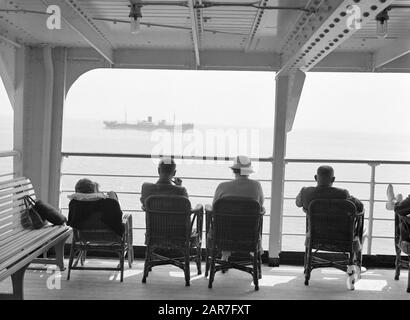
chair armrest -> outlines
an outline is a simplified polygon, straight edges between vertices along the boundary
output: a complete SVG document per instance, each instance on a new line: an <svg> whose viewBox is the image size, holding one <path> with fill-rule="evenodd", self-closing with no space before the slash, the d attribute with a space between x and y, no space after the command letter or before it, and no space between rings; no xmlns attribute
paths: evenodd
<svg viewBox="0 0 410 320"><path fill-rule="evenodd" d="M261 210L261 215L265 215L266 214L266 210L265 207L262 207Z"/></svg>
<svg viewBox="0 0 410 320"><path fill-rule="evenodd" d="M212 205L208 204L205 206L205 230L207 235L210 230L211 222L211 215L213 211Z"/></svg>
<svg viewBox="0 0 410 320"><path fill-rule="evenodd" d="M126 242L127 240L129 244L132 244L133 241L132 236L133 238L132 229L132 215L129 213L125 214L124 214L122 218L122 222L124 226L124 237L123 237Z"/></svg>
<svg viewBox="0 0 410 320"><path fill-rule="evenodd" d="M356 213L356 217L359 217L364 216L365 212L364 209L362 212Z"/></svg>
<svg viewBox="0 0 410 320"><path fill-rule="evenodd" d="M196 221L196 229L200 237L202 237L203 223L203 206L200 204L198 204L195 208L191 210L191 214L194 214L194 216L191 222L191 233L192 231L195 223Z"/></svg>
<svg viewBox="0 0 410 320"><path fill-rule="evenodd" d="M355 232L356 236L358 236L360 240L360 242L363 242L363 238L366 232L365 233L364 218L364 209L363 211L355 214L354 216L356 219Z"/></svg>
<svg viewBox="0 0 410 320"><path fill-rule="evenodd" d="M125 224L129 222L131 220L132 222L132 217L130 213L125 213L127 214L123 214L122 221L123 224Z"/></svg>

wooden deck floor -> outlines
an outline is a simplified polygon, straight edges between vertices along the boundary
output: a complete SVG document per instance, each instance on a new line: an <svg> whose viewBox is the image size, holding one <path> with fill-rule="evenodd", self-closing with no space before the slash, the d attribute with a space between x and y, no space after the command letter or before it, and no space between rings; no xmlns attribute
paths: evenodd
<svg viewBox="0 0 410 320"><path fill-rule="evenodd" d="M278 268L263 266L263 278L260 283L260 289L257 293L253 287L250 275L236 270L230 270L225 274L217 273L213 289L208 289L207 282L203 275L199 276L192 274L191 287L185 287L182 270L172 266L163 266L154 268L148 279L146 284L141 284L143 261L136 261L132 269L126 269L124 282L120 283L118 273L109 271L72 271L71 280L66 281L66 270L59 276L47 271L27 271L25 279L25 299L62 299L66 300L79 299L109 299L166 300L201 299L205 300L214 299L271 299L275 300L286 299L390 299L410 299L410 294L406 294L407 270L403 270L400 281L393 281L394 270L388 269L371 269L362 275L362 279L357 283L355 291L347 291L345 281L347 276L334 268L313 270L310 284L307 288L303 282L303 267L287 266L282 266ZM114 260L89 260L88 265L116 265ZM11 280L6 280L0 283L0 291L5 292L11 290ZM49 289L50 285L60 287L56 289Z"/></svg>

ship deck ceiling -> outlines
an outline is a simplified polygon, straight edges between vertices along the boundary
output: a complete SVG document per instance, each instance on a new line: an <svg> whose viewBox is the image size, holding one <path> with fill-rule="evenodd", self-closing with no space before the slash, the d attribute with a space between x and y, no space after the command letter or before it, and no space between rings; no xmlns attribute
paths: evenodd
<svg viewBox="0 0 410 320"><path fill-rule="evenodd" d="M388 300L407 300L406 288L407 282L407 272L403 270L400 281L393 280L394 274L394 269L370 269L362 275L362 279L357 283L354 291L346 290L346 275L341 271L331 268L318 269L313 271L309 286L304 285L303 267L297 266L283 266L275 268L263 266L263 277L260 281L260 291L254 291L250 274L235 270L229 270L226 274L216 273L213 289L208 289L208 282L205 277L191 273L191 287L185 287L183 272L178 268L171 266L165 266L155 267L148 277L146 285L141 283L143 267L143 261L136 260L132 269L126 269L123 284L118 279L118 272L106 271L86 271L72 270L70 282L66 280L67 271L62 272L60 291L47 289L47 280L50 274L45 271L27 271L25 278L25 299L30 300L50 299L79 300L107 299L136 300L167 300L171 297L176 300L190 299L194 300L259 299L276 300L280 299L301 300L328 300L332 299L353 300L379 299ZM111 260L90 260L88 264L95 266L114 267L119 261ZM7 280L0 283L0 291L11 291L11 281ZM195 269L192 263L191 272Z"/></svg>
<svg viewBox="0 0 410 320"><path fill-rule="evenodd" d="M241 53L271 53L286 58L286 43L289 38L295 43L303 39L303 34L297 39L292 36L302 26L304 11L288 10L267 10L250 7L229 7L219 6L200 8L193 8L194 22L188 4L176 6L174 0L163 0L161 5L146 5L142 6L141 32L136 36L130 32L129 15L129 0L59 0L54 2L47 0L14 0L0 2L0 36L24 45L37 46L89 47L94 43L110 50L125 49L141 49L164 50L175 49L195 51L200 53L208 50L221 51L228 50ZM396 8L389 11L388 27L389 32L386 38L376 36L376 19L371 19L359 30L351 34L331 50L335 52L364 52L373 53L396 43L401 39L407 43L410 32L410 8ZM292 1L278 0L259 0L258 6L291 6L307 8L317 7L318 11L314 14L326 16L325 8L334 8L343 3L343 0L296 0ZM42 14L15 12L3 10L29 10L45 13L48 6L55 3L62 6L63 21L61 30L49 30L46 26L47 15ZM389 0L389 5L410 6L410 0ZM249 3L249 0L227 0L231 2ZM86 33L82 32L85 28L90 28ZM203 2L195 0L195 5Z"/></svg>

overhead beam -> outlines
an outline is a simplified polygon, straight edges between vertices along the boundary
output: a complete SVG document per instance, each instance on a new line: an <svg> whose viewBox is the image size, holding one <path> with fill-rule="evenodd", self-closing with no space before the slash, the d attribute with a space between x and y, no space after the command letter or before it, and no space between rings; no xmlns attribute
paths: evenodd
<svg viewBox="0 0 410 320"><path fill-rule="evenodd" d="M410 53L410 38L404 38L395 40L384 47L375 52L373 60L374 66L375 69L379 68L409 53Z"/></svg>
<svg viewBox="0 0 410 320"><path fill-rule="evenodd" d="M81 7L76 0L41 0L46 7L53 5L58 5L61 10L62 19L67 25L81 36L85 41L108 61L112 66L114 63L113 46L104 34L97 26L93 20L84 13L84 11L80 10Z"/></svg>
<svg viewBox="0 0 410 320"><path fill-rule="evenodd" d="M397 73L410 73L410 53L409 53L379 68L374 71L378 72Z"/></svg>
<svg viewBox="0 0 410 320"><path fill-rule="evenodd" d="M192 34L193 38L193 42L195 54L196 63L196 67L200 67L201 63L200 59L199 46L199 39L198 22L196 18L196 16L194 8L194 1L196 0L188 0L189 13L190 15Z"/></svg>
<svg viewBox="0 0 410 320"><path fill-rule="evenodd" d="M254 18L250 32L246 39L244 47L245 52L249 51L250 50L253 43L254 38L259 27L264 11L264 9L258 8ZM266 6L268 0L260 0L258 5L261 6Z"/></svg>
<svg viewBox="0 0 410 320"><path fill-rule="evenodd" d="M190 49L185 50L171 49L166 50L144 49L117 49L115 52L115 67L120 68L166 69L196 69L196 57ZM242 51L228 50L203 50L201 53L201 65L200 69L213 70L230 70L265 71L276 71L279 67L279 55L268 52L252 52L246 53Z"/></svg>
<svg viewBox="0 0 410 320"><path fill-rule="evenodd" d="M293 28L285 39L284 44L281 51L282 55L282 66L277 76L288 74L294 70L299 69L305 72L311 69L324 58L348 39L359 29L370 21L374 20L377 14L395 1L393 0L329 0L327 1L311 1L307 8L315 10L315 13L304 12L300 15ZM362 19L357 23L353 23L356 17Z"/></svg>
<svg viewBox="0 0 410 320"><path fill-rule="evenodd" d="M19 49L23 46L22 45L13 40L12 40L5 36L1 34L0 35L0 40L5 42L10 45L18 49Z"/></svg>
<svg viewBox="0 0 410 320"><path fill-rule="evenodd" d="M324 58L312 68L308 71L313 72L372 72L372 58L373 54L370 52L355 52L335 51L328 55Z"/></svg>

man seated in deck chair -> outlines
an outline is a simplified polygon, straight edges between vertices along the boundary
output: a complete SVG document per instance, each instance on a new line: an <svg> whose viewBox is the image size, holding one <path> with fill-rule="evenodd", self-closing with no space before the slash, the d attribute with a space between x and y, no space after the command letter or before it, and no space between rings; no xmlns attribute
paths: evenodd
<svg viewBox="0 0 410 320"><path fill-rule="evenodd" d="M106 194L99 191L99 185L96 183L88 179L80 179L75 186L75 193L67 197L71 200L69 206L68 225L79 230L83 229L84 225L87 221L94 213L98 212L102 213L101 220L106 226L119 235L122 236L124 231L122 220L122 213L117 195L111 191Z"/></svg>
<svg viewBox="0 0 410 320"><path fill-rule="evenodd" d="M188 198L188 194L186 188L182 186L182 180L175 177L176 173L176 165L173 159L169 158L163 158L159 163L158 168L159 180L155 183L145 183L142 185L141 196L140 200L144 208L145 204L145 201L149 196L154 195L171 195L184 196Z"/></svg>
<svg viewBox="0 0 410 320"><path fill-rule="evenodd" d="M363 212L364 207L361 201L350 195L346 189L337 188L332 186L335 180L334 170L331 166L321 166L317 169L317 173L314 177L317 182L317 187L303 187L296 198L296 205L303 208L304 211L307 212L311 201L319 199L342 199L351 201L355 205L357 214ZM356 266L352 265L347 268L348 280L347 284L349 289L352 289L352 278L356 281L359 274L364 272L367 270L362 266L360 271Z"/></svg>
<svg viewBox="0 0 410 320"><path fill-rule="evenodd" d="M258 201L262 209L264 202L264 194L260 182L249 178L250 174L254 173L251 161L247 156L237 156L234 160L234 162L231 168L235 177L233 180L220 183L217 188L214 195L213 204L218 200L225 197L238 197L247 198ZM222 251L222 260L227 260L232 253L228 251ZM262 253L264 252L260 243L260 249Z"/></svg>
<svg viewBox="0 0 410 320"><path fill-rule="evenodd" d="M305 212L307 212L309 207L310 202L317 199L345 199L353 202L355 206L358 213L363 212L363 205L361 201L350 195L346 189L337 188L332 186L335 180L334 169L330 166L321 166L317 169L317 173L314 177L317 182L317 187L306 187L302 188L298 195L296 199L296 204L298 207L302 207Z"/></svg>

